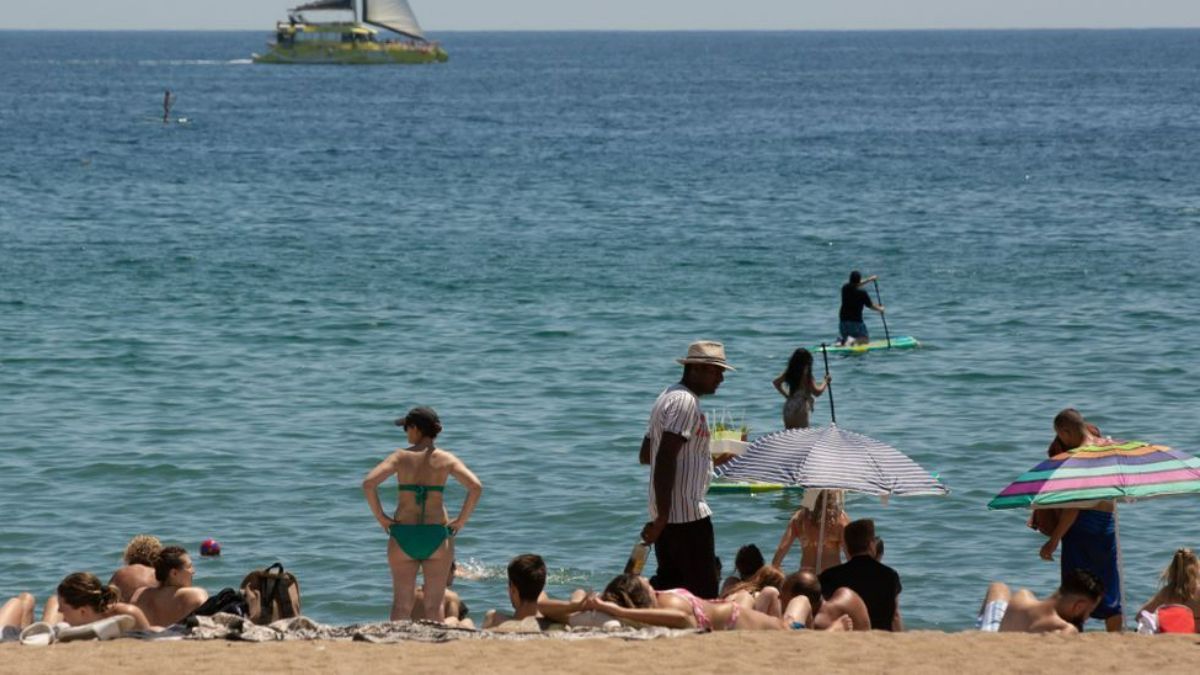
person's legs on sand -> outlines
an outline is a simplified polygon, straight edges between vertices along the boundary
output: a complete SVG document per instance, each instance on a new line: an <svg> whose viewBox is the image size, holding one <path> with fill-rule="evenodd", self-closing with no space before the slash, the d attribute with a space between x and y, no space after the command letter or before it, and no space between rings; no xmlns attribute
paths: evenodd
<svg viewBox="0 0 1200 675"><path fill-rule="evenodd" d="M408 620L411 616L415 596L416 578L420 565L405 554L394 539L389 536L388 547L388 558L393 584L393 601L390 617L390 621Z"/></svg>
<svg viewBox="0 0 1200 675"><path fill-rule="evenodd" d="M425 615L427 619L440 622L445 621L443 600L449 579L450 569L454 559L453 539L449 537L434 555L421 563L424 580L423 586Z"/></svg>

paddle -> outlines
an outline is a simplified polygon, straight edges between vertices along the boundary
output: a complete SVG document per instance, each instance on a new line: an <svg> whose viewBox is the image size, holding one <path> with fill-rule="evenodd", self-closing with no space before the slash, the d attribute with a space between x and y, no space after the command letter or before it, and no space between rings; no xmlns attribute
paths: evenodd
<svg viewBox="0 0 1200 675"><path fill-rule="evenodd" d="M831 406L831 422L836 424L836 418L834 402L834 396L832 390L832 385L831 381L827 385L827 393L828 393ZM829 364L827 352L826 343L821 343L821 349L824 361L825 371L826 376L829 376Z"/></svg>
<svg viewBox="0 0 1200 675"><path fill-rule="evenodd" d="M887 344L889 349L892 347L885 314L881 311L880 313L887 340ZM876 295L877 304L882 307L883 305L880 295L877 279L872 282L873 283Z"/></svg>

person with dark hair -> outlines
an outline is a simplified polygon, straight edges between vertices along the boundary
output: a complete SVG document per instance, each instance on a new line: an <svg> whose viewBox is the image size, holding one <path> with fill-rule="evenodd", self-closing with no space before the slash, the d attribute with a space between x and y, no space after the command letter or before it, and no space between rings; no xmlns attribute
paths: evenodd
<svg viewBox="0 0 1200 675"><path fill-rule="evenodd" d="M878 630L903 631L903 624L899 607L899 597L902 587L899 575L895 570L877 560L875 549L876 539L874 521L869 518L850 522L844 529L844 542L849 561L826 570L818 576L825 599L830 599L837 589L846 587L854 591L868 607L871 627Z"/></svg>
<svg viewBox="0 0 1200 675"><path fill-rule="evenodd" d="M95 575L87 572L79 572L69 575L58 585L55 596L48 601L43 616L43 621L51 625L64 622L72 626L79 626L103 619L121 615L129 616L133 618L132 628L138 630L156 630L139 607L121 602L119 592L115 585L103 585Z"/></svg>
<svg viewBox="0 0 1200 675"><path fill-rule="evenodd" d="M1109 632L1120 632L1124 628L1114 502L1100 501L1087 508L1072 508L1054 509L1045 514L1037 513L1030 523L1049 537L1038 553L1043 560L1054 561L1054 551L1062 544L1060 568L1063 580L1073 570L1084 569L1098 576L1107 590L1105 596L1092 613L1092 617L1104 621ZM1080 447L1107 444L1111 440L1100 437L1098 428L1088 422L1078 410L1067 408L1056 415L1054 422L1056 437L1048 450L1052 458Z"/></svg>
<svg viewBox="0 0 1200 675"><path fill-rule="evenodd" d="M1074 570L1066 575L1057 591L1047 599L1039 601L1031 591L1023 589L1011 594L1008 586L1000 582L990 584L981 607L977 623L978 629L985 632L1074 633L1082 631L1082 625L1104 596L1105 588L1099 578L1085 570Z"/></svg>
<svg viewBox="0 0 1200 675"><path fill-rule="evenodd" d="M728 589L740 583L747 581L765 566L765 560L759 548L754 543L740 547L735 556L735 565L736 575L732 575L724 579L721 586L720 593L722 597L727 593ZM718 563L718 577L720 577L720 567Z"/></svg>
<svg viewBox="0 0 1200 675"><path fill-rule="evenodd" d="M183 547L169 546L161 550L154 563L157 586L140 588L130 597L130 602L143 611L150 622L155 625L168 626L179 622L208 600L208 592L202 588L193 585L195 569L191 559Z"/></svg>
<svg viewBox="0 0 1200 675"><path fill-rule="evenodd" d="M127 544L123 557L124 566L115 571L108 583L117 586L123 599L131 598L134 592L139 588L156 586L157 582L155 577L154 562L163 547L159 539L152 535L135 535Z"/></svg>
<svg viewBox="0 0 1200 675"><path fill-rule="evenodd" d="M585 609L598 611L619 619L647 625L681 629L720 630L800 630L808 627L809 617L804 611L808 609L808 601L804 598L794 598L783 611L781 616L773 616L739 602L727 600L721 601L700 599L685 589L655 590L646 578L631 574L622 574L612 580L600 596L589 596L584 603ZM841 622L830 628L836 630L849 630L849 621ZM763 593L773 593L777 602L778 589L768 588Z"/></svg>
<svg viewBox="0 0 1200 675"><path fill-rule="evenodd" d="M773 380L773 386L786 400L783 407L783 420L786 429L805 428L809 427L810 415L813 409L815 396L823 395L831 381L830 375L826 374L820 384L815 381L813 375L813 356L806 348L798 348L792 354L784 372Z"/></svg>
<svg viewBox="0 0 1200 675"><path fill-rule="evenodd" d="M547 571L545 563L541 556L534 554L523 554L512 559L507 568L509 600L515 612L510 614L491 609L486 614L482 628L492 628L506 621L522 621L528 618L540 619L539 601L545 598L544 590L547 576Z"/></svg>
<svg viewBox="0 0 1200 675"><path fill-rule="evenodd" d="M719 342L699 341L691 344L685 357L676 360L684 367L681 381L663 391L654 404L639 454L639 462L651 465L649 505L650 522L646 523L641 534L642 542L653 545L658 568L651 582L658 589L684 588L701 597L714 597L718 594L719 576L714 567L715 543L710 509L705 499L713 467L731 459L732 455L713 458L709 448L710 435L706 418L699 406L699 397L715 393L723 381L725 372L734 369L726 362L724 345Z"/></svg>
<svg viewBox="0 0 1200 675"><path fill-rule="evenodd" d="M797 540L801 542L801 554L800 569L816 569L819 551L820 555L821 572L842 562L843 532L850 520L844 509L844 501L842 493L836 490L819 490L811 508L803 506L793 514L780 540L771 565L783 568L787 554ZM824 530L824 541L820 540Z"/></svg>
<svg viewBox="0 0 1200 675"><path fill-rule="evenodd" d="M845 587L836 589L826 601L822 595L820 582L816 574L810 570L802 570L786 577L780 589L780 601L785 607L798 597L804 598L809 607L809 613L812 618L808 626L816 630L828 630L840 622L849 622L848 629L866 631L871 629L869 613L863 600L853 591Z"/></svg>
<svg viewBox="0 0 1200 675"><path fill-rule="evenodd" d="M388 542L388 558L393 580L393 598L390 621L409 619L415 599L416 577L420 571L424 576L423 597L425 616L432 621L445 621L444 597L451 565L455 556L453 538L467 523L481 496L483 485L466 465L453 454L435 446L435 440L443 429L437 413L429 407L417 407L395 422L405 430L410 446L395 451L369 472L362 484L367 503L380 526L390 535ZM467 494L457 518L449 518L442 499L445 485L451 475L466 488ZM396 476L399 495L396 509L391 519L384 513L377 490L391 476Z"/></svg>
<svg viewBox="0 0 1200 675"><path fill-rule="evenodd" d="M876 280L879 276L873 275L863 280L860 272L856 270L850 273L849 282L841 288L841 306L839 312L839 339L837 345L847 345L870 342L869 332L863 319L862 312L864 308L869 308L882 314L885 310L884 306L875 304L868 293L860 287Z"/></svg>

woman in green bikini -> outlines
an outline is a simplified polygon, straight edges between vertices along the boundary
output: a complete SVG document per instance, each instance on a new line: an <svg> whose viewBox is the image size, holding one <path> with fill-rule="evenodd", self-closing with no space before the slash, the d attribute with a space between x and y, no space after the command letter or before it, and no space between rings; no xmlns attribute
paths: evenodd
<svg viewBox="0 0 1200 675"><path fill-rule="evenodd" d="M390 617L392 621L408 619L412 613L418 569L422 572L425 616L434 621L445 622L443 599L454 557L453 537L467 522L482 493L482 483L453 453L435 447L435 440L442 428L436 412L426 406L413 409L395 423L405 429L410 446L396 451L369 472L363 482L364 493L375 518L389 535L388 558L393 580L393 601ZM467 489L467 495L458 516L451 520L446 513L443 500L444 485L450 475ZM394 518L386 517L378 495L378 487L394 474L397 478L399 496Z"/></svg>

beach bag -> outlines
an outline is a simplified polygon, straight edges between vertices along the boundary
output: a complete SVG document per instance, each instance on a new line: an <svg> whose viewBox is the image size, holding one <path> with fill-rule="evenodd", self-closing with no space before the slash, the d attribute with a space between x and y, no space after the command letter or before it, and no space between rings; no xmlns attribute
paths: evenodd
<svg viewBox="0 0 1200 675"><path fill-rule="evenodd" d="M248 612L247 603L240 592L232 588L225 588L215 595L211 597L204 603L190 614L187 618L198 616L212 616L218 613L225 613L243 617L247 616Z"/></svg>
<svg viewBox="0 0 1200 675"><path fill-rule="evenodd" d="M1157 611L1157 632L1162 633L1192 634L1196 632L1195 618L1190 608L1182 605L1171 604L1160 606Z"/></svg>
<svg viewBox="0 0 1200 675"><path fill-rule="evenodd" d="M246 617L256 624L265 625L281 619L292 618L300 615L301 605L299 584L294 575L285 571L281 563L277 562L267 568L249 573L242 581L241 591L248 608Z"/></svg>

